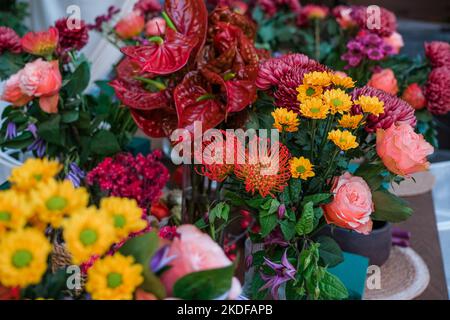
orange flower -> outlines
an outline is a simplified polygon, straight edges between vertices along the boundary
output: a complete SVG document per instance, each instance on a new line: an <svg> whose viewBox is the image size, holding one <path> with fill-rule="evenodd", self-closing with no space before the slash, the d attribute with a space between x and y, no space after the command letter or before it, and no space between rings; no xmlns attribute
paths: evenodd
<svg viewBox="0 0 450 320"><path fill-rule="evenodd" d="M243 164L239 163L235 164L235 174L238 179L244 181L245 185L246 191L252 193L259 192L262 197L269 195L273 197L275 192L282 192L287 185L287 183L291 176L289 162L291 155L287 147L277 142L270 146L269 140L266 146L259 141L262 141L258 138L253 140L249 143L257 144L257 147L250 148L250 150L258 150L254 153L260 153L256 156L249 154L248 148L245 155L245 160ZM267 147L267 153L261 158L261 147ZM278 152L273 152L277 150L278 148Z"/></svg>
<svg viewBox="0 0 450 320"><path fill-rule="evenodd" d="M30 100L31 102L32 97L24 93L21 89L19 85L20 76L20 72L13 75L6 81L3 93L2 92L1 100L8 102L17 107L26 105Z"/></svg>
<svg viewBox="0 0 450 320"><path fill-rule="evenodd" d="M134 37L140 34L143 30L145 26L145 20L143 16L137 11L133 11L118 22L115 27L115 30L119 37L123 39L129 39Z"/></svg>
<svg viewBox="0 0 450 320"><path fill-rule="evenodd" d="M62 83L62 77L59 68L58 61L56 60L49 62L42 60L40 58L28 64L20 72L19 85L23 93L29 96L39 97L40 99L39 103L42 110L48 113L57 113L57 107L59 99L59 93Z"/></svg>
<svg viewBox="0 0 450 320"><path fill-rule="evenodd" d="M47 56L52 54L57 47L59 39L59 34L58 30L54 27L50 27L48 31L34 32L29 32L22 38L21 42L23 50L31 54L41 56Z"/></svg>
<svg viewBox="0 0 450 320"><path fill-rule="evenodd" d="M399 90L397 80L392 70L392 69L387 68L389 69L384 69L381 71L373 74L367 85L374 88L384 91L395 96L398 92Z"/></svg>
<svg viewBox="0 0 450 320"><path fill-rule="evenodd" d="M404 91L402 97L402 99L410 104L414 109L418 110L424 108L426 104L426 99L422 90L418 84L419 83L411 83Z"/></svg>

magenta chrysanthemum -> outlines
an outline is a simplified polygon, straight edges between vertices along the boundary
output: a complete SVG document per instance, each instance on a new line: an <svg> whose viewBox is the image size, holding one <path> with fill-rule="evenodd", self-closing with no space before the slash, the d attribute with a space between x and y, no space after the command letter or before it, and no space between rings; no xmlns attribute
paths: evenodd
<svg viewBox="0 0 450 320"><path fill-rule="evenodd" d="M431 64L434 68L445 66L450 67L450 44L446 42L436 41L424 44L425 48L425 53Z"/></svg>
<svg viewBox="0 0 450 320"><path fill-rule="evenodd" d="M62 52L66 52L70 50L80 50L87 44L89 37L88 32L88 28L83 20L78 21L72 25L68 18L63 18L55 21L55 26L59 32L59 46L58 51Z"/></svg>
<svg viewBox="0 0 450 320"><path fill-rule="evenodd" d="M430 112L434 114L441 115L448 113L450 110L450 69L444 66L437 68L433 69L429 75L425 88L425 96L427 100L428 105L427 106Z"/></svg>
<svg viewBox="0 0 450 320"><path fill-rule="evenodd" d="M375 132L378 128L387 129L395 123L406 123L414 127L416 126L417 119L416 119L413 107L403 100L397 97L380 90L367 86L353 90L353 100L357 100L360 95L371 96L375 96L384 102L384 112L378 116L371 115L367 118L366 129L369 132ZM353 110L356 114L360 112L359 106L355 106Z"/></svg>
<svg viewBox="0 0 450 320"><path fill-rule="evenodd" d="M377 20L375 16L376 12L372 11L368 11L368 8L364 6L353 6L352 9L351 16L357 23L361 29L367 30L376 33L381 36L384 37L390 36L397 28L397 24L396 17L394 13L384 8L380 8L380 17L379 22L381 23L377 26Z"/></svg>
<svg viewBox="0 0 450 320"><path fill-rule="evenodd" d="M275 89L274 95L276 106L291 109L295 109L298 104L296 88L302 84L304 74L313 71L327 71L326 67L302 54L290 54L281 57L268 59L261 63L256 82L257 87L262 90L267 90L271 88Z"/></svg>
<svg viewBox="0 0 450 320"><path fill-rule="evenodd" d="M273 16L274 15L284 6L294 13L299 13L301 8L301 6L299 0L257 0L256 2L269 17Z"/></svg>
<svg viewBox="0 0 450 320"><path fill-rule="evenodd" d="M0 26L0 54L1 54L5 51L9 51L13 53L20 53L21 51L21 42L20 38L14 30L10 28L6 27Z"/></svg>
<svg viewBox="0 0 450 320"><path fill-rule="evenodd" d="M161 11L162 7L159 1L157 0L139 0L134 6L134 10L139 11L143 14L144 14Z"/></svg>

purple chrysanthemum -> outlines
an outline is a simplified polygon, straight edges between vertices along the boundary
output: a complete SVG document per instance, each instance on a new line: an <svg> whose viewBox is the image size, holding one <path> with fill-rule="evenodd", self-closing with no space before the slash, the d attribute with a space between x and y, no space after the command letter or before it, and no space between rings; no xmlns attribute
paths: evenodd
<svg viewBox="0 0 450 320"><path fill-rule="evenodd" d="M375 132L378 128L387 129L396 123L406 123L414 127L415 127L417 121L415 115L414 108L403 100L397 97L378 89L367 86L362 88L358 88L353 91L353 100L357 100L360 95L371 96L375 96L379 98L379 100L384 102L384 112L378 116L371 115L367 118L366 127L365 127L368 132ZM360 113L360 109L357 104L353 109L354 113Z"/></svg>

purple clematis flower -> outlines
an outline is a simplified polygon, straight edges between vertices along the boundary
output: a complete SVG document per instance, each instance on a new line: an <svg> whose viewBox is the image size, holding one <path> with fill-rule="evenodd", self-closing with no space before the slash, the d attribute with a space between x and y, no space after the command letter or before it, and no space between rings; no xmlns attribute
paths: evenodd
<svg viewBox="0 0 450 320"><path fill-rule="evenodd" d="M10 139L14 139L17 135L17 128L15 123L13 122L9 122L7 126L5 138L9 140Z"/></svg>
<svg viewBox="0 0 450 320"><path fill-rule="evenodd" d="M79 186L80 188L82 179L84 179L86 175L86 173L82 170L79 167L75 162L71 162L69 166L69 171L67 175L67 180L68 178L77 189Z"/></svg>
<svg viewBox="0 0 450 320"><path fill-rule="evenodd" d="M295 280L296 270L292 264L288 261L287 256L287 250L285 250L281 260L281 264L275 263L271 261L264 256L265 264L274 270L275 275L268 275L261 273L261 278L267 283L261 287L259 291L265 290L266 289L271 288L271 294L274 299L278 301L278 290L281 285L286 282L290 280Z"/></svg>
<svg viewBox="0 0 450 320"><path fill-rule="evenodd" d="M28 123L27 129L30 133L31 132L34 138L37 138L37 130L38 130L36 125L34 123L30 123L29 125Z"/></svg>
<svg viewBox="0 0 450 320"><path fill-rule="evenodd" d="M171 256L168 256L169 249L168 245L161 247L156 253L155 253L150 262L150 270L154 273L156 273L161 270L166 266L173 260L177 257L175 255Z"/></svg>
<svg viewBox="0 0 450 320"><path fill-rule="evenodd" d="M32 144L28 146L27 151L34 151L39 158L42 158L45 154L46 148L46 144L44 140L40 138L37 138Z"/></svg>

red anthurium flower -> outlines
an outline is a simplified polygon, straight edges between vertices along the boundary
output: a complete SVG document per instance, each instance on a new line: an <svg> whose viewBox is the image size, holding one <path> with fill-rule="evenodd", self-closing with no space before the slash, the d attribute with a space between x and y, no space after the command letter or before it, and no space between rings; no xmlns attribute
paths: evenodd
<svg viewBox="0 0 450 320"><path fill-rule="evenodd" d="M227 103L226 110L227 114L241 111L256 100L257 96L256 91L256 87L254 81L242 80L238 80L236 81L227 81L224 83L225 85L227 96Z"/></svg>
<svg viewBox="0 0 450 320"><path fill-rule="evenodd" d="M136 46L126 47L122 49L122 52L129 57L141 67L142 71L160 75L165 75L173 73L184 67L187 63L190 57L191 52L196 44L198 40L192 37L188 37L171 29L167 29L165 39L158 37L152 37L153 44L146 46Z"/></svg>
<svg viewBox="0 0 450 320"><path fill-rule="evenodd" d="M175 0L165 0L165 11L170 19L173 23L177 31L186 36L195 38L197 39L197 43L193 49L192 56L196 56L197 53L205 43L208 24L208 13L204 0L187 0L183 1Z"/></svg>
<svg viewBox="0 0 450 320"><path fill-rule="evenodd" d="M23 50L31 54L41 56L46 56L50 55L54 52L58 45L59 35L58 29L54 27L50 27L47 31L35 32L28 32L21 40Z"/></svg>
<svg viewBox="0 0 450 320"><path fill-rule="evenodd" d="M158 138L170 136L170 135L177 127L177 115L172 106L168 107L146 111L134 109L130 109L134 120L139 128L147 135L154 138Z"/></svg>
<svg viewBox="0 0 450 320"><path fill-rule="evenodd" d="M223 105L212 91L209 84L196 72L192 72L187 74L182 83L178 85L174 92L174 97L178 118L178 126L193 131L194 121L201 121L203 131L214 127L223 121L225 117Z"/></svg>

